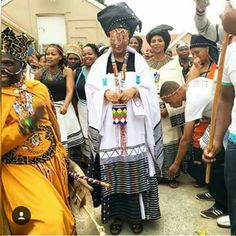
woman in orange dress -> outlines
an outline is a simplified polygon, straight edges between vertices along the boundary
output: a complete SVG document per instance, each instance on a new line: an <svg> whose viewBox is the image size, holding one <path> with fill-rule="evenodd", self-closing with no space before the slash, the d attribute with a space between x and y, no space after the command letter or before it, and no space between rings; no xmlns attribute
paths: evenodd
<svg viewBox="0 0 236 236"><path fill-rule="evenodd" d="M65 150L60 141L60 135L59 128L47 88L44 85L37 81L25 79L23 72L28 46L30 42L25 35L16 35L11 29L7 28L2 32L3 45L1 60L2 105L4 104L1 115L2 123L1 129L2 139L1 162L1 175L2 197L3 208L10 228L11 234L20 234L24 235L33 234L53 234L70 235L74 233L74 219L69 207L68 196L67 172L65 158ZM26 221L19 222L22 217Z"/></svg>

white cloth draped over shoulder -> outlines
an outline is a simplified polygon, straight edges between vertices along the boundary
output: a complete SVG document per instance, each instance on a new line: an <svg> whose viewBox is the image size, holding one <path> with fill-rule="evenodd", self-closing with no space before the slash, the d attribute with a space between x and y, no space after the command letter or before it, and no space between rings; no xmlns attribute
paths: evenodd
<svg viewBox="0 0 236 236"><path fill-rule="evenodd" d="M178 108L172 108L169 104L165 103L159 98L160 105L164 106L168 112L168 116L162 117L161 121L163 134L164 156L163 167L161 171L163 173L158 173L159 177L166 179L168 179L168 171L170 167L174 161L178 150L179 142L182 134L180 126L184 124L184 105ZM179 62L178 56L174 58L174 59L163 66L158 70L160 76L157 85L159 90L164 82L169 81L173 81L177 82L181 86L185 83L184 78L182 72L182 68ZM181 172L176 172L176 178L180 173Z"/></svg>

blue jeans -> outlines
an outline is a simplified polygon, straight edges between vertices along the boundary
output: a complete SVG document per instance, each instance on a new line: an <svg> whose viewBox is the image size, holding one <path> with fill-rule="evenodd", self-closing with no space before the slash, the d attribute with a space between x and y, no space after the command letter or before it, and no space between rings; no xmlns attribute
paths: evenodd
<svg viewBox="0 0 236 236"><path fill-rule="evenodd" d="M230 141L228 141L225 158L225 179L226 187L228 195L228 208L230 217L231 225L231 235L236 235L236 143L234 143Z"/></svg>

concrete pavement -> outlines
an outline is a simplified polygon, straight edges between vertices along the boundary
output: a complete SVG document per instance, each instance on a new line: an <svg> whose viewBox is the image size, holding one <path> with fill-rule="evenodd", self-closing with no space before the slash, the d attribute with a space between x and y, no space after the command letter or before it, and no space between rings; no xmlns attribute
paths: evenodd
<svg viewBox="0 0 236 236"><path fill-rule="evenodd" d="M217 226L216 220L212 219L205 219L200 216L200 211L208 208L212 206L214 202L210 201L200 201L195 198L195 195L200 192L206 191L206 188L196 188L192 186L193 179L187 175L182 174L178 179L180 182L180 186L176 189L172 189L167 185L163 184L159 185L159 194L161 211L162 217L160 220L151 222L146 222L143 224L144 228L142 235L193 235L195 231L201 229L205 230L208 235L230 235L230 230L228 229L221 228ZM129 224L124 224L122 231L120 235L133 235ZM100 224L100 208L97 208L95 212L96 218ZM108 236L110 233L109 228L109 223L105 227L105 231Z"/></svg>

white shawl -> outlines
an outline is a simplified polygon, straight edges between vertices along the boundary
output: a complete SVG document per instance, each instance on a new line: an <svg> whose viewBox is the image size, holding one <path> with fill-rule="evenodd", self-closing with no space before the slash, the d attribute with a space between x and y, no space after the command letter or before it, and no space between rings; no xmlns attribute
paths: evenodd
<svg viewBox="0 0 236 236"><path fill-rule="evenodd" d="M154 148L155 143L153 131L154 127L160 122L160 111L154 97L155 89L154 82L150 73L149 67L144 58L132 48L128 47L128 51L135 54L135 72L126 72L125 89L128 89L135 86L139 92L143 110L144 116L141 115L140 108L137 108L133 99L127 103L127 134L128 138L127 142L127 146L131 146L138 145L142 143L147 143L153 155ZM89 126L97 130L101 137L100 149L110 149L118 146L113 137L114 130L115 125L112 124L112 103L106 103L104 97L105 91L109 89L115 91L114 74L106 74L108 58L111 53L111 47L108 52L99 57L93 65L88 76L85 87L88 110L88 118ZM136 76L140 76L140 83L137 83Z"/></svg>

